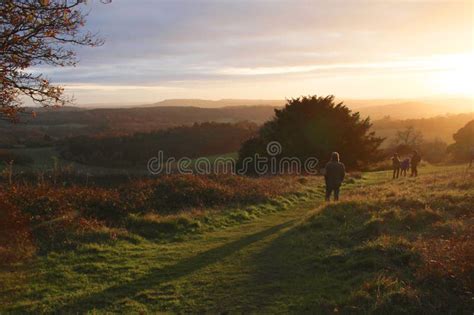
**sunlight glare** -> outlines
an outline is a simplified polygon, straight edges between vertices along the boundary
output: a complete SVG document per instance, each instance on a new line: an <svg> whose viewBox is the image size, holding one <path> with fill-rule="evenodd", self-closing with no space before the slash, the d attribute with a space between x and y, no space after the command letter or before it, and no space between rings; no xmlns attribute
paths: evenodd
<svg viewBox="0 0 474 315"><path fill-rule="evenodd" d="M473 85L474 87L474 53L469 54L453 55L443 57L438 60L439 68L443 69L434 74L432 80L432 88L435 93L445 94L460 95L472 97L474 96Z"/></svg>

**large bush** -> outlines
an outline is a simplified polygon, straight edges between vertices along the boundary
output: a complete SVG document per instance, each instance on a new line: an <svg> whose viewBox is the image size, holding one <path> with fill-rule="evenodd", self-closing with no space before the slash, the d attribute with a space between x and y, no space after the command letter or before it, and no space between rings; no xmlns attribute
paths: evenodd
<svg viewBox="0 0 474 315"><path fill-rule="evenodd" d="M295 157L303 160L309 157L315 157L325 162L330 156L331 152L339 151L344 162L348 167L356 168L378 159L378 148L383 140L370 131L371 125L369 118L362 119L358 113L353 113L342 103L335 103L334 96L321 97L311 96L289 100L284 109L276 109L274 119L264 124L260 130L258 136L244 143L239 153L239 160L241 164L244 158L251 158L257 153L264 156L267 154L266 149L267 144L272 141L278 141L282 146L282 153L277 157Z"/></svg>
<svg viewBox="0 0 474 315"><path fill-rule="evenodd" d="M455 143L449 146L448 150L453 156L456 161L464 161L468 160L471 153L474 148L474 120L472 120L454 134L453 136Z"/></svg>

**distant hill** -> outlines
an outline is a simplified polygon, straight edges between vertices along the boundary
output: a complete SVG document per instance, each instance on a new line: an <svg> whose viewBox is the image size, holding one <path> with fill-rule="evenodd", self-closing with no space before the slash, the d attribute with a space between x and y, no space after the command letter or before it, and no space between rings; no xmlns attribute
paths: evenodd
<svg viewBox="0 0 474 315"><path fill-rule="evenodd" d="M212 108L216 108L234 106L271 106L276 107L285 105L286 101L284 100L266 100L244 99L228 99L214 100L192 99L170 99L162 101L149 105L145 105L142 107L169 106L191 107Z"/></svg>
<svg viewBox="0 0 474 315"><path fill-rule="evenodd" d="M42 146L56 140L80 135L111 136L132 134L138 132L149 132L181 126L189 126L195 123L211 122L232 123L247 121L258 124L262 124L273 117L275 108L285 105L285 100L244 100L226 99L214 101L210 100L188 99L172 99L148 105L118 108L96 108L66 107L53 109L33 108L38 113L34 119L31 115L24 115L22 123L13 125L6 122L0 121L0 147L9 147L13 145ZM388 100L349 100L344 103L355 111L359 111L363 117L370 116L373 122L390 117L391 123L385 120L383 124L377 123L373 129L385 136L391 136L399 127L407 124L401 120L412 119L408 123L413 125L431 138L438 137L449 142L453 132L462 127L468 120L472 119L473 108L469 100L461 99L455 99L447 101L435 100L429 102L401 101L389 104L385 103L379 104ZM442 122L444 127L433 125L429 121L438 123L442 120L428 120L427 117L442 116L446 118ZM446 117L446 113L455 114L462 110L469 113L461 117ZM419 123L415 120L425 118L423 123Z"/></svg>
<svg viewBox="0 0 474 315"><path fill-rule="evenodd" d="M465 98L442 98L436 99L422 99L418 100L396 99L337 99L337 101L342 102L354 111L358 111L364 116L369 116L373 119L380 119L389 116L395 119L409 119L426 118L448 114L456 114L470 112L474 111L474 104L473 99ZM245 99L226 99L216 100L194 99L167 99L159 102L148 104L117 103L97 104L86 104L75 108L89 109L130 109L143 108L166 107L188 107L211 108L255 106L280 107L286 105L286 100Z"/></svg>
<svg viewBox="0 0 474 315"><path fill-rule="evenodd" d="M396 103L384 105L369 106L353 109L360 112L362 116L370 116L372 120L381 119L388 116L397 119L412 119L427 118L449 114L457 114L474 110L468 103L463 107L453 107L448 105L434 104L419 102L402 102L400 103Z"/></svg>
<svg viewBox="0 0 474 315"><path fill-rule="evenodd" d="M359 111L362 116L370 116L372 120L380 119L389 116L395 119L409 119L428 118L441 115L465 113L474 111L474 105L472 100L467 98L453 98L451 99L433 99L421 100L386 99L360 100L351 99L342 101L354 111ZM286 100L271 100L237 99L207 100L200 99L170 99L152 104L137 106L146 108L157 107L189 107L214 108L239 106L263 106L280 107L285 105Z"/></svg>

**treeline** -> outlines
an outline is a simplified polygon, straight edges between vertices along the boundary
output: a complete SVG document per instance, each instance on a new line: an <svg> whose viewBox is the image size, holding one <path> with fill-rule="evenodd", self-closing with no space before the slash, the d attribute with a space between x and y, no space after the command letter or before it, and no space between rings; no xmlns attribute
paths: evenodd
<svg viewBox="0 0 474 315"><path fill-rule="evenodd" d="M122 167L145 166L150 158L157 156L159 150L163 152L165 158L172 157L178 159L182 157L196 158L238 151L242 143L257 133L258 125L250 122L228 123L220 123L208 122L206 123L196 123L191 126L184 126L148 133L138 133L128 136L106 137L95 137L83 136L75 137L65 140L61 146L61 156L66 159L84 164L111 167Z"/></svg>
<svg viewBox="0 0 474 315"><path fill-rule="evenodd" d="M5 164L14 163L18 165L28 165L33 163L34 162L32 158L30 156L17 154L8 150L2 149L0 149L0 162L1 164Z"/></svg>
<svg viewBox="0 0 474 315"><path fill-rule="evenodd" d="M56 109L40 109L35 117L28 115L22 116L21 122L15 125L0 121L0 148L12 148L18 146L34 147L53 146L56 142L66 138L81 136L93 136L110 137L130 135L138 132L147 133L182 126L191 126L195 123L213 122L228 123L236 123L240 121L250 121L260 125L273 118L275 106L242 106L217 108L180 107L165 106L167 107L96 109L80 109L67 107ZM453 142L452 135L469 121L473 119L473 113L444 116L422 119L411 119L401 120L388 117L373 121L372 129L379 136L388 138L382 146L387 146L397 131L410 126L421 131L426 140L439 139L449 144Z"/></svg>
<svg viewBox="0 0 474 315"><path fill-rule="evenodd" d="M451 115L419 119L407 119L403 120L393 119L388 116L383 119L378 120L374 120L372 129L380 136L387 138L384 144L386 146L390 145L393 139L396 135L398 131L411 127L421 132L424 139L430 141L437 139L447 143L448 144L453 142L453 134L459 130L463 126L474 118L474 113L464 113L466 114Z"/></svg>
<svg viewBox="0 0 474 315"><path fill-rule="evenodd" d="M38 114L34 117L30 115L22 115L20 123L14 125L0 120L0 147L11 148L20 145L30 147L52 146L57 141L67 138L82 136L93 136L110 137L131 135L138 132L146 133L183 126L191 126L195 123L213 122L228 123L236 123L242 121L249 121L254 123L261 124L272 117L274 112L274 106L241 106L217 108L180 107L165 106L167 107L82 109L68 107L53 109L35 109Z"/></svg>

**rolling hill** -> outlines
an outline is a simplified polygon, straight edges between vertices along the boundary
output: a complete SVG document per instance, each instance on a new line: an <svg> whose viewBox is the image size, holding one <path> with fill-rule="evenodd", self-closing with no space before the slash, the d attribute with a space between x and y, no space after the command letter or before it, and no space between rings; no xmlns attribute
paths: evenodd
<svg viewBox="0 0 474 315"><path fill-rule="evenodd" d="M283 100L240 100L226 99L217 101L192 99L175 99L160 102L153 104L122 108L96 108L66 107L54 109L33 109L38 113L35 118L28 116L22 117L22 122L14 125L4 122L0 122L0 146L7 147L15 145L40 146L51 140L82 135L107 136L127 135L139 132L149 132L181 126L189 126L195 123L211 122L234 123L241 121L247 121L258 124L262 124L273 117L275 109L284 104ZM346 104L355 111L359 111L363 117L370 116L374 123L374 130L384 137L390 137L398 129L404 128L408 125L412 125L423 132L427 138L439 138L448 142L452 141L452 134L473 118L472 104L468 100L458 99L444 102L439 101L427 102L404 101L398 100L392 103L381 103L389 100L347 100ZM465 114L458 114L462 109Z"/></svg>
<svg viewBox="0 0 474 315"><path fill-rule="evenodd" d="M467 105L462 107L451 107L447 105L433 104L421 102L399 102L401 103L396 103L381 105L370 106L354 109L360 112L364 116L370 116L372 120L380 119L388 116L395 119L412 119L429 118L442 115L453 114L457 114L471 111L472 113L473 108L472 106L468 107Z"/></svg>

